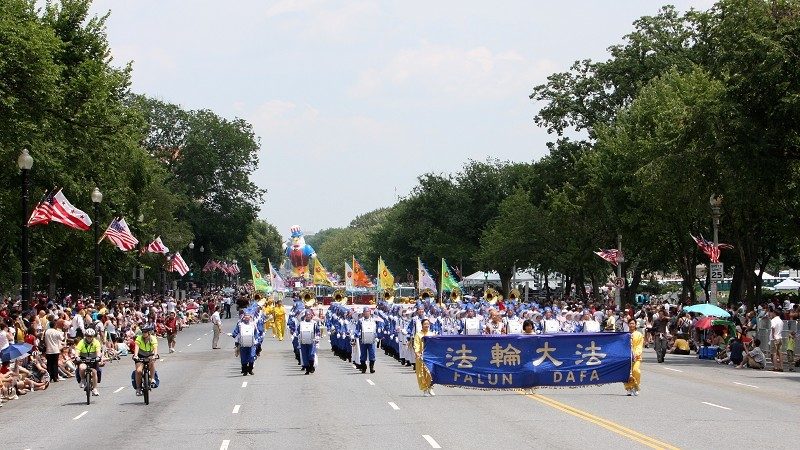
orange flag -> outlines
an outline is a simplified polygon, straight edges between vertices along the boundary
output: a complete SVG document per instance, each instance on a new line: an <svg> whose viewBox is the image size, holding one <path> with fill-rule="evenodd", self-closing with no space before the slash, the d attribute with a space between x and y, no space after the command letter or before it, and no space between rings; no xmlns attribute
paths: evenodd
<svg viewBox="0 0 800 450"><path fill-rule="evenodd" d="M358 261L353 257L353 282L356 287L373 287L373 284L370 279L364 271L362 267Z"/></svg>

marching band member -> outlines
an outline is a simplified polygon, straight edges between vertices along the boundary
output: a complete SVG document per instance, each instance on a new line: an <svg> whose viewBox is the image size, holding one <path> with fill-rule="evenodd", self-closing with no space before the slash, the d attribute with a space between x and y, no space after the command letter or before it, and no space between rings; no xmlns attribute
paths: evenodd
<svg viewBox="0 0 800 450"><path fill-rule="evenodd" d="M462 319L460 323L459 334L468 335L479 335L483 329L480 318L476 317L474 308L470 303L466 307L466 317Z"/></svg>
<svg viewBox="0 0 800 450"><path fill-rule="evenodd" d="M559 322L555 317L554 319L552 311L548 306L545 310L545 316L542 322L542 334L551 334L560 332L561 327Z"/></svg>
<svg viewBox="0 0 800 450"><path fill-rule="evenodd" d="M355 333L355 337L359 343L360 363L359 367L362 373L366 373L366 361L369 357L369 365L370 373L375 373L374 367L376 355L377 334L379 330L379 323L371 315L371 309L367 307L363 312L363 316L357 323Z"/></svg>
<svg viewBox="0 0 800 450"><path fill-rule="evenodd" d="M320 336L320 328L318 323L314 318L314 312L310 309L306 309L303 320L299 324L298 328L299 332L300 353L301 365L307 375L315 371L316 361L316 351Z"/></svg>
<svg viewBox="0 0 800 450"><path fill-rule="evenodd" d="M257 346L260 342L262 336L256 324L252 319L252 315L248 312L245 312L241 320L236 326L231 335L236 341L237 351L240 357L242 376L253 375L253 367L256 356L256 350Z"/></svg>
<svg viewBox="0 0 800 450"><path fill-rule="evenodd" d="M356 329L360 316L360 312L352 309L349 313L347 327L347 334L351 348L351 353L350 360L356 368L359 368L359 362L361 358L360 347L356 338Z"/></svg>
<svg viewBox="0 0 800 450"><path fill-rule="evenodd" d="M521 334L523 330L523 322L521 318L516 315L516 310L512 307L508 307L506 311L505 326L505 334Z"/></svg>
<svg viewBox="0 0 800 450"><path fill-rule="evenodd" d="M489 315L490 319L485 326L484 333L490 335L495 335L504 334L505 324L502 319L499 312L494 309L489 309Z"/></svg>

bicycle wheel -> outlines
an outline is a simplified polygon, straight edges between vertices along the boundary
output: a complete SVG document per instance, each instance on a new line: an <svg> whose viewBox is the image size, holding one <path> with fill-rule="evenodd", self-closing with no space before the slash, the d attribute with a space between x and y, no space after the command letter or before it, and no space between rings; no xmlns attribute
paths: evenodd
<svg viewBox="0 0 800 450"><path fill-rule="evenodd" d="M88 369L85 371L85 375L87 378L84 382L84 388L86 395L86 405L90 405L92 387L91 376Z"/></svg>
<svg viewBox="0 0 800 450"><path fill-rule="evenodd" d="M149 405L150 378L149 370L145 369L143 373L142 382L142 392L145 405Z"/></svg>

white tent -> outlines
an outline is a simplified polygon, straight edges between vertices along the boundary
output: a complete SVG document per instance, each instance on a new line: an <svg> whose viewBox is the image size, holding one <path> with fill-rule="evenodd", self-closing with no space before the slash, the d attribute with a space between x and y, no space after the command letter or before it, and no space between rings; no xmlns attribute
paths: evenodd
<svg viewBox="0 0 800 450"><path fill-rule="evenodd" d="M800 287L800 283L797 282L791 279L785 279L785 280L775 285L773 288L778 291L797 291Z"/></svg>
<svg viewBox="0 0 800 450"><path fill-rule="evenodd" d="M497 271L493 271L489 272L487 277L487 273L482 271L478 271L464 278L462 281L463 286L468 287L481 286L486 282L494 284L500 284L500 277ZM534 274L530 271L517 271L516 275L512 279L518 284L523 284L529 281L532 285L535 280Z"/></svg>

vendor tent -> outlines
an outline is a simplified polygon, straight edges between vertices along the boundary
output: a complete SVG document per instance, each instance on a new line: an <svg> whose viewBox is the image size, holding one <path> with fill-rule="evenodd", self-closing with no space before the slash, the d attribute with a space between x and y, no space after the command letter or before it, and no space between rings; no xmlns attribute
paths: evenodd
<svg viewBox="0 0 800 450"><path fill-rule="evenodd" d="M486 282L498 285L500 284L500 277L497 271L488 272L478 271L466 277L462 281L462 285L465 287L472 287L481 286ZM518 271L512 279L516 284L523 284L527 282L533 285L535 278L533 271L524 270L526 271Z"/></svg>
<svg viewBox="0 0 800 450"><path fill-rule="evenodd" d="M785 280L775 285L773 288L778 291L796 291L800 288L800 284L792 279L785 279Z"/></svg>

